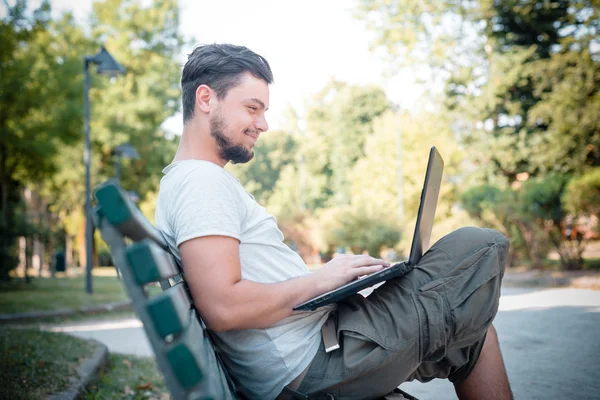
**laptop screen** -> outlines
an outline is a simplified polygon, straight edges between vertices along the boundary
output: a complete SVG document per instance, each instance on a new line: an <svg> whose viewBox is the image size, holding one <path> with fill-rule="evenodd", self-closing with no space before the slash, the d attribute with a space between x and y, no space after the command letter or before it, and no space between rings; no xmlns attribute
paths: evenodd
<svg viewBox="0 0 600 400"><path fill-rule="evenodd" d="M416 265L420 260L423 254L429 249L430 241L436 208L440 190L444 164L442 157L434 146L431 148L425 177L425 181L421 197L410 254L408 261L410 265Z"/></svg>

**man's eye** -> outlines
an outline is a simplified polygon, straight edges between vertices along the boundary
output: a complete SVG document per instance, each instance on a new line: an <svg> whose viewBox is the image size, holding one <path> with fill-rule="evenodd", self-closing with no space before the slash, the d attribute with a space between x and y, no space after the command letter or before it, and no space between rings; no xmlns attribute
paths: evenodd
<svg viewBox="0 0 600 400"><path fill-rule="evenodd" d="M249 106L247 107L253 111L256 111L257 109L257 107L253 106Z"/></svg>

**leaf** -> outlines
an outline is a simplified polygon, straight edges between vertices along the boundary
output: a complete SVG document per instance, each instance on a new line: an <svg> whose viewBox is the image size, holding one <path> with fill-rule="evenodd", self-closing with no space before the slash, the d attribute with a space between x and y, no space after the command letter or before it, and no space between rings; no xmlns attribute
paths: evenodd
<svg viewBox="0 0 600 400"><path fill-rule="evenodd" d="M136 386L135 389L138 390L147 390L152 388L153 386L151 382L147 382Z"/></svg>

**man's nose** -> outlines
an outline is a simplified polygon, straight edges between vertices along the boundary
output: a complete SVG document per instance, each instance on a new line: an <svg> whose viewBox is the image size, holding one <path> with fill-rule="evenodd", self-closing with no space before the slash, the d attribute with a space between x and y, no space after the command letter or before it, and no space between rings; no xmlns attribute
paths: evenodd
<svg viewBox="0 0 600 400"><path fill-rule="evenodd" d="M269 128L269 126L266 119L264 116L264 115L257 119L257 120L255 125L258 131L261 132L266 132Z"/></svg>

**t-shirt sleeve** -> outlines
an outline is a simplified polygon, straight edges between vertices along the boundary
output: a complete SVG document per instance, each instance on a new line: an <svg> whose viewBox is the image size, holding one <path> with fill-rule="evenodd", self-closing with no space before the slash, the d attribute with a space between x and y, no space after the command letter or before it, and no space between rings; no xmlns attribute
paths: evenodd
<svg viewBox="0 0 600 400"><path fill-rule="evenodd" d="M240 240L242 223L244 212L242 203L232 181L221 171L194 169L184 178L172 197L172 208L168 210L170 223L177 247L185 241L199 237L214 235L227 236Z"/></svg>

